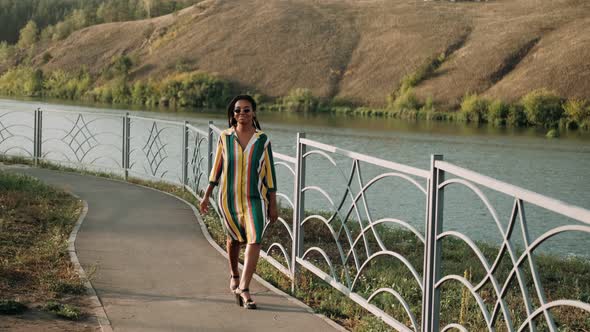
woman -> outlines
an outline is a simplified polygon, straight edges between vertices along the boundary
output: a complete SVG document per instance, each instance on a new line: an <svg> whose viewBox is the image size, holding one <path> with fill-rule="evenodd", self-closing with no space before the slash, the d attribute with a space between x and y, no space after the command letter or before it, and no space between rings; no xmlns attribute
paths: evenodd
<svg viewBox="0 0 590 332"><path fill-rule="evenodd" d="M237 304L248 309L256 309L256 304L250 296L249 287L259 256L262 233L267 215L271 224L278 219L276 196L276 178L270 142L267 135L262 132L256 117L256 103L250 95L237 95L228 105L228 119L229 127L220 134L215 157L209 180L210 182L200 206L202 212L207 214L209 198L214 187L219 184L218 206L227 231L226 247L229 256L230 274L230 290L235 293ZM243 276L239 278L238 261L240 246L246 242Z"/></svg>

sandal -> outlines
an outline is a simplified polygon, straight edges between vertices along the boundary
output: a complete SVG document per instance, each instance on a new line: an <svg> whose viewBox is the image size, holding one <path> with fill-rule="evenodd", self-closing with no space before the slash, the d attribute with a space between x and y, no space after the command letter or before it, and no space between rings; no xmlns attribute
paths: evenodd
<svg viewBox="0 0 590 332"><path fill-rule="evenodd" d="M247 309L257 309L257 305L256 304L251 298L246 300L247 299L243 298L241 294L245 292L249 292L249 288L241 289L238 288L235 293L236 295L236 303L240 306L242 306Z"/></svg>
<svg viewBox="0 0 590 332"><path fill-rule="evenodd" d="M230 286L230 292L236 293L235 292L237 288L238 290L239 281L238 284L234 286ZM238 276L230 275L230 282L233 279L238 279L238 282L240 278L239 274Z"/></svg>

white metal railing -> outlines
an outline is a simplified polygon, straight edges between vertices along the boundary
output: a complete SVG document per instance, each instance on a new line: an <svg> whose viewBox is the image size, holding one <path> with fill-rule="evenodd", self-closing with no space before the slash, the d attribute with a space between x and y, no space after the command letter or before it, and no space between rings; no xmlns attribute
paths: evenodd
<svg viewBox="0 0 590 332"><path fill-rule="evenodd" d="M501 325L507 331L536 330L540 327L557 332L557 325L551 311L558 307L577 308L590 315L590 304L576 299L547 299L533 252L545 241L563 232L590 233L590 211L508 184L443 161L440 155L432 155L430 170L425 170L385 160L307 139L302 132L296 138L296 153L294 157L274 152L275 168L284 170L277 195L285 205L276 224L265 224L264 233L283 234L263 243L262 257L292 280L293 291L297 286L299 269L303 268L317 276L397 330L408 331L468 330L462 323L445 318L445 326L441 326L441 299L445 285L457 283L471 294L488 330L493 331ZM222 130L211 123L203 129L188 123L135 116L51 111L44 112L38 109L33 112L0 111L0 151L2 155L29 158L35 162L48 161L82 167L104 169L145 178L162 180L182 186L200 200L208 182L216 139ZM484 206L503 241L491 261L483 252L479 244L461 231L443 229L444 195L446 188L457 186L467 188ZM386 181L398 181L417 193L415 205L423 207L416 217L424 221L424 230L418 229L409 221L395 215L375 217L370 209L372 188ZM443 242L451 238L460 241L472 251L484 272L481 280L474 282L463 276L451 273L443 274L442 266ZM525 209L529 204L570 219L567 223L553 227L536 238L529 232ZM364 279L373 264L384 261L406 274L405 284L412 292ZM412 261L399 245L386 239L390 226L403 230L404 238L412 238L422 260ZM493 203L485 193L483 188L497 192L513 201L508 223L503 225ZM313 178L313 165L327 162L334 183L342 183L343 189L337 193ZM507 299L511 283L517 283L526 314L517 321ZM388 293L403 313L395 316L377 300ZM496 276L502 259L507 255L511 267L504 281ZM321 202L328 208L315 212L305 208L307 204ZM518 227L525 248L516 249L514 231ZM485 287L494 299L491 304L481 294ZM381 272L384 279L388 274L387 270Z"/></svg>

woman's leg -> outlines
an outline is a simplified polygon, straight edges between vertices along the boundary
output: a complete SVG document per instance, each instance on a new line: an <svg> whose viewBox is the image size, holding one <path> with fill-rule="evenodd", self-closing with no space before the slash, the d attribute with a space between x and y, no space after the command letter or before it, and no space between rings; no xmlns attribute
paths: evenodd
<svg viewBox="0 0 590 332"><path fill-rule="evenodd" d="M239 280L240 279L232 277L235 276L239 276L238 262L239 256L240 245L238 241L233 240L232 238L228 237L226 241L226 248L229 258L230 275L232 276L230 279L230 289L233 290L238 286Z"/></svg>
<svg viewBox="0 0 590 332"><path fill-rule="evenodd" d="M253 275L256 269L257 263L259 258L260 248L260 244L248 244L246 248L245 255L244 268L242 276L240 282L240 289L248 289ZM251 298L249 292L244 292L243 297L247 300Z"/></svg>

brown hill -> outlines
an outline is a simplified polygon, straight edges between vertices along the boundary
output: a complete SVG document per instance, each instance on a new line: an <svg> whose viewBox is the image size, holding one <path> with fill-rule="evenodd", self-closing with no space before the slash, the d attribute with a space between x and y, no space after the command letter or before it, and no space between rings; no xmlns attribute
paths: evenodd
<svg viewBox="0 0 590 332"><path fill-rule="evenodd" d="M93 26L74 33L66 40L50 45L48 50L54 58L43 69L70 68L85 65L93 72L98 72L116 55L126 54L135 58L137 63L132 73L133 78L159 78L179 70L198 70L214 74L241 85L246 89L270 96L286 95L293 88L309 88L316 96L342 99L370 105L384 105L388 94L397 89L403 77L442 53L448 54L441 66L416 87L417 94L423 98L430 96L444 104L455 105L467 91L512 100L536 88L548 88L566 97L574 96L590 98L590 0L501 0L485 2L458 2L411 0L322 0L207 0L178 13L148 20Z"/></svg>

